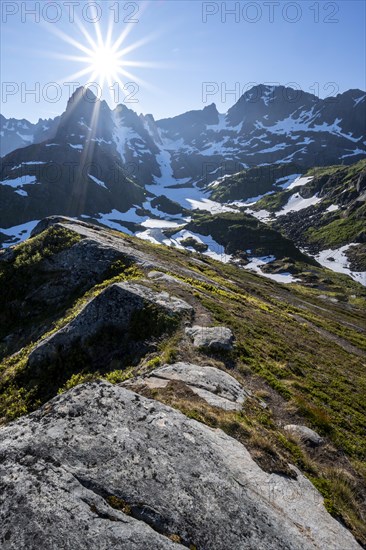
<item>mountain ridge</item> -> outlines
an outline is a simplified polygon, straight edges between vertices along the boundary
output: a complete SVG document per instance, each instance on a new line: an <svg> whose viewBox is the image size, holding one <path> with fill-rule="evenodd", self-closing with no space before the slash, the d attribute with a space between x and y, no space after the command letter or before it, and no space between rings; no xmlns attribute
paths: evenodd
<svg viewBox="0 0 366 550"><path fill-rule="evenodd" d="M281 547L315 550L316 546L355 548L366 541L363 521L365 499L363 459L365 454L363 385L366 344L364 325L365 288L344 276L320 270L318 286L296 284L287 287L232 265L151 243L120 232L68 218L56 217L41 220L30 239L0 253L0 376L1 451L7 467L1 479L0 500L6 513L0 529L6 549L18 535L13 526L21 522L29 537L35 535L45 548L62 537L79 547L87 524L95 527L92 537L127 536L140 531L143 548L172 548L172 543L185 547L213 548L246 548L272 549L274 536ZM249 511L260 531L244 528L245 520L226 537L222 534L237 523L237 514L247 518ZM201 515L202 503L209 493L212 513ZM232 506L223 506L223 497L239 508L232 515ZM62 517L60 530L53 529L55 519ZM14 514L14 498L21 503Z"/></svg>
<svg viewBox="0 0 366 550"><path fill-rule="evenodd" d="M0 240L5 246L26 237L39 220L47 216L60 214L79 217L131 232L152 242L169 244L180 247L193 243L193 249L206 249L205 253L228 258L225 245L216 241L212 236L190 231L189 223L195 210L205 210L214 215L227 212L239 213L245 201L258 202L262 195L283 189L283 181L306 174L309 168L326 165L328 160L349 165L366 156L365 125L366 94L361 91L349 91L327 100L320 100L311 94L301 94L291 88L257 86L245 93L226 115L218 113L215 104L171 118L155 121L152 115L139 115L125 105L119 105L113 111L90 91L79 88L70 99L66 110L59 119L52 138L14 151L3 157L0 175ZM219 196L223 188L233 190L232 182L242 170L256 174L244 191L240 184L225 203ZM307 204L319 202L316 192L307 198L300 195L307 190L306 184L300 191L296 208L303 212ZM252 255L255 270L271 259L282 260L265 247L269 256ZM242 256L252 249L243 242ZM239 223L248 228L247 221L239 216ZM292 192L285 189L283 195L289 199Z"/></svg>

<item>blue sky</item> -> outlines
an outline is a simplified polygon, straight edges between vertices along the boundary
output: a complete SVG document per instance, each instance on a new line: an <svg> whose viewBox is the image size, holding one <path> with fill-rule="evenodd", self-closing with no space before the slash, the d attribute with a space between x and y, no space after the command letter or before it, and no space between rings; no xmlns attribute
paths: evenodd
<svg viewBox="0 0 366 550"><path fill-rule="evenodd" d="M106 36L109 18L115 16L112 39L116 40L123 32L130 31L119 48L125 48L142 42L123 57L124 62L143 62L149 66L125 67L134 77L121 76L122 83L135 82L125 91L134 92L132 104L119 92L119 100L138 112L153 113L156 118L168 117L215 102L220 112L225 112L248 87L257 83L273 83L290 84L323 97L354 88L365 89L365 4L362 0L333 2L325 1L214 2L167 0L155 0L148 2L119 2L99 1L99 10L93 13L92 2L80 0L70 7L66 1L18 2L3 0L1 4L1 78L2 82L1 111L5 117L27 118L32 121L57 115L65 109L70 88L65 85L68 76L88 66L85 62L62 59L62 55L72 57L86 55L56 34L62 32L86 46L87 41L72 17L71 9L94 40L97 28L91 19L98 18L103 41ZM101 97L114 107L109 91L105 85ZM88 74L72 80L81 84L88 82ZM37 89L37 96L25 93L31 89ZM36 9L36 15L26 12Z"/></svg>

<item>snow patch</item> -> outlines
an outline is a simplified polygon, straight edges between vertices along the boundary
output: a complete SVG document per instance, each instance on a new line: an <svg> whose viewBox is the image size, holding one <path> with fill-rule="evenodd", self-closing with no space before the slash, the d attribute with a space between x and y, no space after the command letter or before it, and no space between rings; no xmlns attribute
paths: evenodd
<svg viewBox="0 0 366 550"><path fill-rule="evenodd" d="M191 205L191 210L201 210L208 211L212 214L216 214L226 212L236 212L237 210L229 206L226 206L220 203L211 200L206 198L199 199L195 199L187 198L187 202Z"/></svg>
<svg viewBox="0 0 366 550"><path fill-rule="evenodd" d="M21 165L42 165L47 164L46 162L42 161L28 161L26 162L22 162Z"/></svg>
<svg viewBox="0 0 366 550"><path fill-rule="evenodd" d="M84 146L82 144L78 144L74 145L69 143L67 144L74 149L80 150L84 150L83 149Z"/></svg>
<svg viewBox="0 0 366 550"><path fill-rule="evenodd" d="M31 232L34 228L39 222L39 220L34 220L20 225L5 229L0 227L0 232L9 237L9 239L7 242L3 242L3 247L8 247L19 242L29 238Z"/></svg>
<svg viewBox="0 0 366 550"><path fill-rule="evenodd" d="M290 212L296 212L314 205L318 204L321 200L316 194L312 197L306 199L302 197L299 193L294 193L289 199L286 205L282 209L275 213L276 217L280 216L285 215Z"/></svg>
<svg viewBox="0 0 366 550"><path fill-rule="evenodd" d="M290 190L296 187L302 186L305 185L314 179L314 177L313 176L307 177L301 176L300 174L298 175L293 175L297 177L291 181L288 181L286 185L281 185L282 188ZM292 178L292 176L289 177Z"/></svg>
<svg viewBox="0 0 366 550"><path fill-rule="evenodd" d="M285 284L297 282L300 280L295 278L294 278L292 274L285 272L279 274L267 273L260 268L264 265L271 263L276 260L275 256L266 256L262 257L249 257L250 262L243 268L247 270L253 271L265 277L273 280L280 283L285 283Z"/></svg>
<svg viewBox="0 0 366 550"><path fill-rule="evenodd" d="M171 245L177 247L182 248L181 242L190 236L199 242L204 244L208 246L208 250L202 253L211 258L219 261L225 263L227 263L232 260L232 256L225 252L225 248L214 240L211 235L206 236L198 233L194 233L190 231L183 229L171 237ZM195 249L191 247L184 247L188 250L195 252Z"/></svg>
<svg viewBox="0 0 366 550"><path fill-rule="evenodd" d="M339 206L334 204L330 205L326 210L326 212L331 212L335 211L339 209Z"/></svg>
<svg viewBox="0 0 366 550"><path fill-rule="evenodd" d="M28 135L20 134L17 130L16 134L22 139L27 142L32 143L33 141L33 137L32 135Z"/></svg>
<svg viewBox="0 0 366 550"><path fill-rule="evenodd" d="M16 193L21 196L27 197L28 195L28 193L22 189L18 189L14 191L16 192L14 193Z"/></svg>
<svg viewBox="0 0 366 550"><path fill-rule="evenodd" d="M108 189L103 181L100 180L94 176L93 176L90 174L88 174L89 178L93 180L95 183L104 188L108 190Z"/></svg>
<svg viewBox="0 0 366 550"><path fill-rule="evenodd" d="M0 184L10 186L14 188L27 184L32 184L37 183L37 178L34 176L28 175L25 175L9 180L0 181Z"/></svg>
<svg viewBox="0 0 366 550"><path fill-rule="evenodd" d="M357 246L357 243L351 243L336 249L329 249L321 251L315 258L320 264L336 272L346 274L352 277L356 281L360 283L364 286L366 286L366 272L355 272L351 271L349 265L349 261L346 254L349 248L353 246Z"/></svg>
<svg viewBox="0 0 366 550"><path fill-rule="evenodd" d="M344 158L350 157L362 154L362 155L366 155L366 151L358 148L355 149L355 150L348 154L345 154L340 157L341 158L343 159Z"/></svg>
<svg viewBox="0 0 366 550"><path fill-rule="evenodd" d="M358 97L360 98L354 99L354 106L356 106L360 103L366 98L366 93L365 95Z"/></svg>

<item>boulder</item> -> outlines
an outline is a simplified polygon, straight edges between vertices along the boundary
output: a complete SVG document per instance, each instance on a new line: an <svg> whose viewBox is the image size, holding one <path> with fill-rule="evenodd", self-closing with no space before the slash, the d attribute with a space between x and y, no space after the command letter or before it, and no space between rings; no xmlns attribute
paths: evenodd
<svg viewBox="0 0 366 550"><path fill-rule="evenodd" d="M164 366L153 371L144 381L149 387L164 387L172 380L179 380L183 382L195 393L207 401L210 405L228 410L240 410L246 398L250 395L237 380L227 373L214 367L204 366L181 362Z"/></svg>
<svg viewBox="0 0 366 550"><path fill-rule="evenodd" d="M301 425L297 425L291 424L293 425L288 425L284 426L284 430L290 433L290 434L304 442L307 445L315 447L320 445L323 443L323 439L315 431L311 429L306 426Z"/></svg>
<svg viewBox="0 0 366 550"><path fill-rule="evenodd" d="M160 271L153 270L148 273L148 278L159 281L161 281L174 284L183 284L187 286L189 286L187 284L182 281L180 281L177 278L165 273Z"/></svg>
<svg viewBox="0 0 366 550"><path fill-rule="evenodd" d="M29 356L29 365L33 366L47 360L51 360L70 349L76 342L81 344L97 334L104 327L116 327L120 332L127 331L135 313L143 310L150 305L173 319L184 315L192 316L193 308L182 300L170 295L166 292L158 293L138 283L125 282L112 284L98 295L90 300L80 311L75 318L55 333L39 342ZM146 323L151 322L151 312L149 312ZM140 327L142 332L145 327Z"/></svg>
<svg viewBox="0 0 366 550"><path fill-rule="evenodd" d="M199 550L271 550L275 549L288 550L355 550L360 548L351 534L325 510L322 496L306 478L299 473L297 479L266 473L255 463L244 446L219 430L212 429L158 402L140 396L124 388L104 382L96 382L78 386L52 400L32 414L0 429L0 542L2 550L53 550L57 548L77 550L105 550L115 548L130 550L151 550L195 547Z"/></svg>
<svg viewBox="0 0 366 550"><path fill-rule="evenodd" d="M65 216L53 215L42 219L40 222L38 222L29 235L32 237L36 236L45 231L51 227L55 225L73 223L75 222L75 219L70 217ZM78 224L82 225L86 227L88 226L88 224L78 219Z"/></svg>
<svg viewBox="0 0 366 550"><path fill-rule="evenodd" d="M212 327L206 327L195 325L195 326L186 328L186 333L193 341L193 345L198 348L204 348L212 350L231 350L233 347L233 341L234 339L232 331L228 328L222 326Z"/></svg>

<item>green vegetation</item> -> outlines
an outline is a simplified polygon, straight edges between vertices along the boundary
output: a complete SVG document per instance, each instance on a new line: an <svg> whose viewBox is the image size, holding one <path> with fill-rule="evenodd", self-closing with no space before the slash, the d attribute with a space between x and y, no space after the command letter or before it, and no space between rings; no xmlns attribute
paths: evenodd
<svg viewBox="0 0 366 550"><path fill-rule="evenodd" d="M271 212L275 212L279 210L286 205L288 201L292 194L292 191L281 191L264 197L257 202L253 207L254 210L259 210L263 209Z"/></svg>
<svg viewBox="0 0 366 550"><path fill-rule="evenodd" d="M215 187L214 187L211 195L212 199L223 202L239 200L245 200L265 194L273 191L273 186L277 180L296 173L301 173L301 169L293 163L286 163L281 165L277 165L261 166L247 169L239 172L231 176L225 177L224 181ZM279 191L282 188L278 187Z"/></svg>
<svg viewBox="0 0 366 550"><path fill-rule="evenodd" d="M242 411L223 411L211 407L181 383L170 383L166 388L152 391L149 395L181 410L191 418L223 430L244 443L262 468L289 476L294 475L287 462L297 465L323 494L329 511L346 522L360 541L366 542L366 533L362 524L364 509L364 476L366 413L364 397L366 390L366 338L364 320L366 305L366 290L349 278L297 260L294 265L308 275L308 283L284 286L228 264L122 235L117 232L105 231L111 241L123 238L124 243L147 255L147 267L143 269L122 260L111 263L102 281L86 289L59 313L43 311L43 332L24 346L19 346L17 354L5 357L0 367L0 415L4 421L14 419L36 408L51 396L86 381L102 377L113 383L119 383L164 364L182 360L215 366L226 370L253 391L253 397L247 400ZM113 282L133 280L144 277L154 263L183 284L146 279L143 283L154 289L168 292L191 303L195 307L197 321L230 327L236 338L234 350L225 354L211 353L193 349L179 323L152 308L135 316L132 329L133 337L152 338L147 346L138 344L138 350L120 358L112 357L105 369L96 361L93 365L78 345L65 363L53 370L54 365L34 372L27 365L29 354L40 339L49 336L72 320L86 303ZM219 222L206 214L195 215L192 224L198 232L211 235L219 242L227 233L239 244L240 234L257 236L257 224L244 215L227 213L219 216ZM323 456L290 438L280 428L290 417L294 422L310 425L326 438L327 444ZM34 266L41 266L43 260L32 263L26 255L20 262L24 267L24 284L33 275L32 292L45 284L45 277ZM11 292L12 278L19 268L1 263L2 282L11 290L2 299L6 308L15 297ZM92 351L113 342L114 334L106 332L90 343ZM47 232L32 247L32 255L40 254ZM68 246L73 246L75 233L66 234ZM22 299L26 310L29 289L26 285ZM14 324L4 328L4 335L11 334ZM24 254L15 247L14 258ZM284 243L284 257L288 258L289 252ZM261 406L261 399L266 399L267 407Z"/></svg>
<svg viewBox="0 0 366 550"><path fill-rule="evenodd" d="M365 200L358 200L365 190L366 172L366 159L349 166L316 167L308 171L306 176L313 176L313 179L300 189L303 196L312 196L317 193L323 199L312 211L311 216L293 214L286 216L286 220L272 220L272 225L302 247L308 246L319 249L336 248L353 242L364 243L366 211ZM273 212L279 210L288 200L291 194L298 190L278 192L263 198L254 205L255 210L265 209ZM355 270L364 270L366 265L366 254L365 245L359 245L353 259ZM336 205L338 209L328 212L327 208L332 205Z"/></svg>
<svg viewBox="0 0 366 550"><path fill-rule="evenodd" d="M95 379L101 376L98 370L94 368L86 350L77 346L65 357L58 356L53 363L49 363L35 373L28 366L28 357L38 342L51 336L74 319L81 310L90 300L98 295L111 284L140 278L143 274L135 265L119 260L111 263L109 268L105 273L106 279L94 286L77 299L68 310L60 309L62 315L55 320L53 314L46 309L42 310L42 319L44 324L47 320L48 330L42 334L38 340L29 344L21 349L18 353L5 357L0 366L0 418L11 420L21 415L32 411L58 392L63 392L78 384ZM19 246L22 255L25 255L24 249L33 251L37 255L38 250L36 243L40 247L47 243L47 257L71 246L81 239L69 238L76 236L72 231L52 227L40 235L42 239L35 237L36 241L27 241ZM38 276L38 272L34 270L34 264L31 264L31 278L29 271L25 280L31 280L35 288L44 282L44 276ZM105 343L104 337L110 340L114 335L113 331L109 330L104 334L98 334L98 345ZM114 362L110 362L111 378L117 381L118 375ZM58 246L54 249L50 248L49 244L56 233ZM2 271L6 284L10 284L5 277L10 275L5 269L13 269L11 264ZM153 324L154 331L161 329L161 324ZM9 292L6 298L11 302L13 295ZM15 247L15 259L18 258L18 247ZM31 243L30 248L24 246ZM61 249L60 242L64 245ZM125 362L129 361L127 356Z"/></svg>
<svg viewBox="0 0 366 550"><path fill-rule="evenodd" d="M109 382L113 384L119 384L132 377L134 373L133 368L131 368L133 367L122 370L115 370L107 373L104 378Z"/></svg>
<svg viewBox="0 0 366 550"><path fill-rule="evenodd" d="M93 381L99 378L98 374L96 373L86 373L88 374L76 373L78 374L73 374L69 380L60 388L59 389L57 393L61 394L67 391L80 384Z"/></svg>
<svg viewBox="0 0 366 550"><path fill-rule="evenodd" d="M318 178L325 176L332 176L338 173L342 173L342 178L345 174L345 181L349 181L353 179L355 175L357 175L366 168L366 160L364 159L350 166L338 165L318 167L314 167L308 170L305 176L314 176Z"/></svg>
<svg viewBox="0 0 366 550"><path fill-rule="evenodd" d="M22 243L15 247L13 257L7 261L0 262L0 340L10 332L20 328L24 330L30 323L35 324L38 319L41 323L44 316L52 313L52 308L46 304L41 312L39 303L25 304L25 298L44 284L49 282L52 275L45 275L42 268L44 261L49 260L55 255L71 247L81 240L79 235L64 228L52 227L48 230ZM59 274L55 273L55 280Z"/></svg>
<svg viewBox="0 0 366 550"><path fill-rule="evenodd" d="M208 245L203 243L199 241L193 237L190 236L180 241L180 244L184 246L185 247L190 247L197 251L198 252L206 252L208 248Z"/></svg>
<svg viewBox="0 0 366 550"><path fill-rule="evenodd" d="M329 223L318 228L311 228L307 230L306 235L309 243L312 244L317 243L323 248L337 248L345 244L353 242L359 233L365 229L365 218L356 220L354 216L350 216L345 218L339 218Z"/></svg>
<svg viewBox="0 0 366 550"><path fill-rule="evenodd" d="M250 215L243 213L225 213L213 216L206 213L199 212L194 214L192 221L188 224L187 229L204 235L211 235L214 240L224 247L226 253L231 254L236 253L240 254L249 249L253 255L263 256L272 254L279 258L289 257L313 264L313 261L298 250L291 241L282 236L279 232L274 230Z"/></svg>

